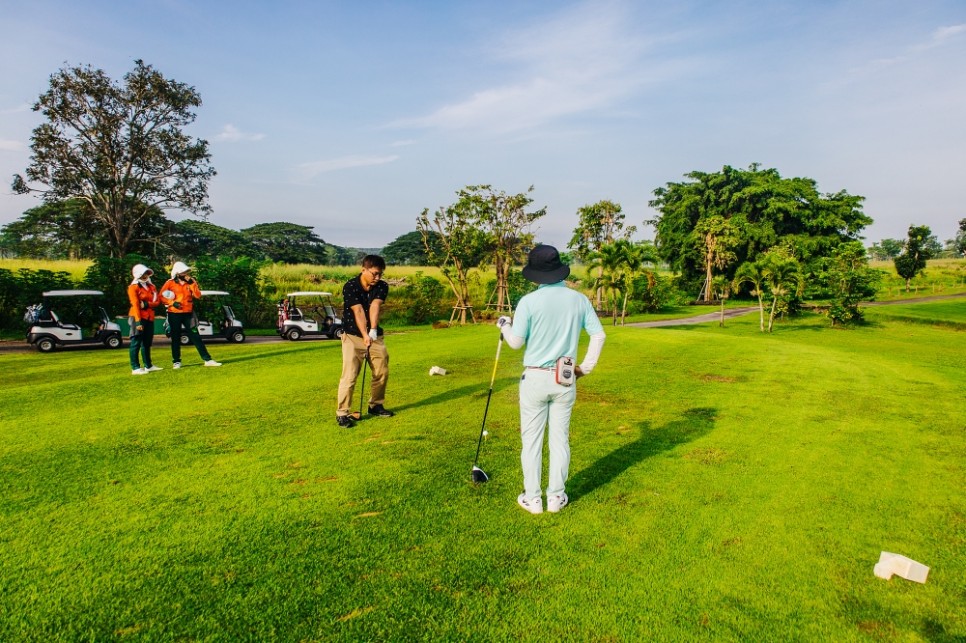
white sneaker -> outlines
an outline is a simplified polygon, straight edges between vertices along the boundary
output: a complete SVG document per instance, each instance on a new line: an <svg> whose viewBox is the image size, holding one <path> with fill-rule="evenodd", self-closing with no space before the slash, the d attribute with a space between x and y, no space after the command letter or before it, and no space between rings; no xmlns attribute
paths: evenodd
<svg viewBox="0 0 966 643"><path fill-rule="evenodd" d="M533 498L527 499L524 493L521 493L518 497L517 502L521 507L532 514L538 514L543 513L542 498L539 496Z"/></svg>
<svg viewBox="0 0 966 643"><path fill-rule="evenodd" d="M569 500L565 492L559 495L548 496L547 501L547 511L554 513L558 512L567 505Z"/></svg>
<svg viewBox="0 0 966 643"><path fill-rule="evenodd" d="M204 366L209 367L217 367L222 365L222 364L212 359L213 360L208 360L204 362Z"/></svg>
<svg viewBox="0 0 966 643"><path fill-rule="evenodd" d="M156 366L152 366L145 369L149 372L153 372L163 370L163 368L161 367Z"/></svg>
<svg viewBox="0 0 966 643"><path fill-rule="evenodd" d="M172 368L176 370L181 368L181 363L179 362L174 362Z"/></svg>
<svg viewBox="0 0 966 643"><path fill-rule="evenodd" d="M149 372L147 369L143 368L139 368L137 369L133 369L132 371L132 375L144 375L148 373Z"/></svg>

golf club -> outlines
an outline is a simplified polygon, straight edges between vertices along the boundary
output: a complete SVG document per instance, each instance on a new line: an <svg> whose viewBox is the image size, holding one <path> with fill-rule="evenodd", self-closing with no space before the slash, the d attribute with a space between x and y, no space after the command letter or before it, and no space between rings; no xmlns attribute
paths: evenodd
<svg viewBox="0 0 966 643"><path fill-rule="evenodd" d="M471 472L472 480L475 483L484 483L489 480L489 476L481 469L477 465L483 438L485 434L485 424L489 406L492 395L494 382L502 344L502 330L501 328L492 374L480 432L476 454Z"/></svg>
<svg viewBox="0 0 966 643"><path fill-rule="evenodd" d="M367 349L365 356L363 367L362 382L360 389L360 404L359 411L350 413L351 417L356 420L360 420L362 417L362 411L365 395L366 370L369 359L369 353Z"/></svg>

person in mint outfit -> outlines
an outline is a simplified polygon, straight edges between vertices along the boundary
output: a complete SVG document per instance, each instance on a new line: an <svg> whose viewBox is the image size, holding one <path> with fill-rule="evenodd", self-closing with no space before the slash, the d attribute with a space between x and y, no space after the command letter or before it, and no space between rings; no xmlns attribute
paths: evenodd
<svg viewBox="0 0 966 643"><path fill-rule="evenodd" d="M524 487L516 502L532 515L542 513L542 455L544 436L549 427L549 468L547 492L547 511L557 513L569 502L565 489L571 455L569 440L570 420L577 393L576 380L589 374L596 367L605 339L603 328L591 303L586 296L568 287L564 281L571 269L561 261L558 251L552 245L538 245L531 251L522 273L525 278L540 285L537 290L521 298L514 318L502 317L498 320L503 340L514 350L526 346L523 361L525 366L519 385L519 396L521 431L521 459ZM558 359L569 356L575 376L571 384L558 383ZM578 344L581 331L586 331L591 338L583 362L576 363Z"/></svg>

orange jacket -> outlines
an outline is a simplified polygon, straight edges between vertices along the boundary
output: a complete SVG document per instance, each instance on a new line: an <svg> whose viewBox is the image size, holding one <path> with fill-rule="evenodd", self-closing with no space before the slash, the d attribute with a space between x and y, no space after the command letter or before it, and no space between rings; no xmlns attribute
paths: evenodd
<svg viewBox="0 0 966 643"><path fill-rule="evenodd" d="M128 286L127 291L128 296L131 307L128 315L138 321L153 321L155 318L155 312L153 308L160 305L157 288L151 283L143 284L134 283Z"/></svg>
<svg viewBox="0 0 966 643"><path fill-rule="evenodd" d="M201 298L201 291L197 281L193 279L190 284L177 281L173 279L169 279L162 287L160 293L160 299L168 308L168 312L181 313L188 313L193 312L193 300ZM180 308L172 306L176 302L180 303ZM169 291L173 296L165 296Z"/></svg>

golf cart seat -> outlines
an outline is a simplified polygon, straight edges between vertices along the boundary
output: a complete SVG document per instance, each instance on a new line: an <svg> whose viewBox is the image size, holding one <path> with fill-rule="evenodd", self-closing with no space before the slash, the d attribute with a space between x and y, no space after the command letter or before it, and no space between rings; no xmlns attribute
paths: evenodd
<svg viewBox="0 0 966 643"><path fill-rule="evenodd" d="M69 330L80 330L80 326L76 324L68 323L61 322L61 321L54 311L50 310L49 313L50 317L49 321L56 325L58 327Z"/></svg>

